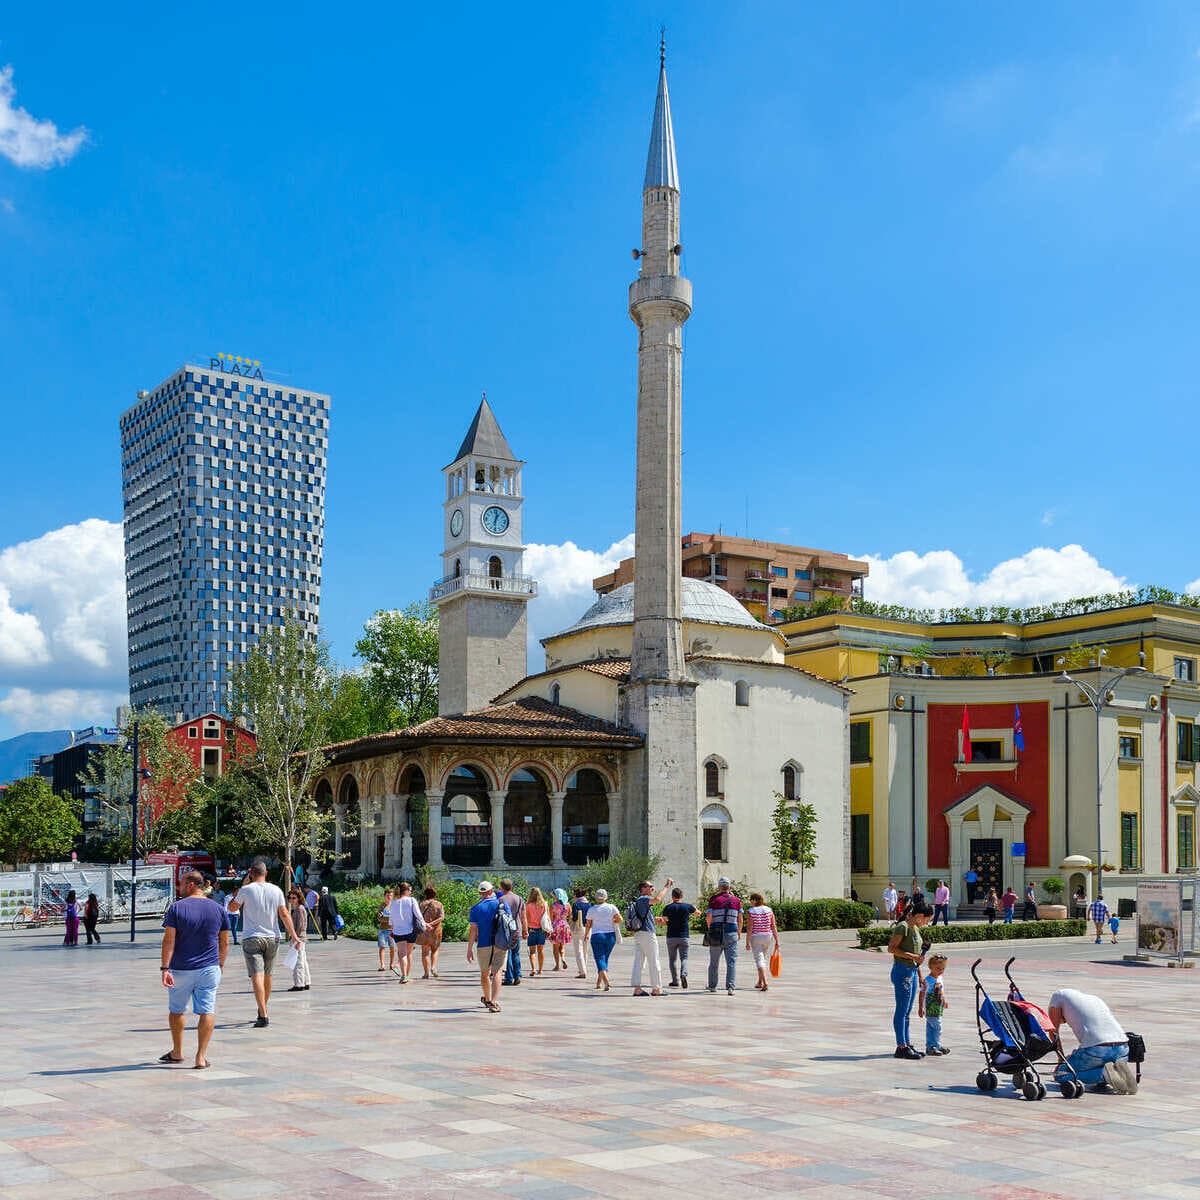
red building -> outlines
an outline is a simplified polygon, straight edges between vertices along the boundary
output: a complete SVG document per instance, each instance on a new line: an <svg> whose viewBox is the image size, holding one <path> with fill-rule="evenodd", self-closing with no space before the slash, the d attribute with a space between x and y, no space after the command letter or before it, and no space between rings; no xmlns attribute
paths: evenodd
<svg viewBox="0 0 1200 1200"><path fill-rule="evenodd" d="M211 780L220 777L234 760L254 754L256 742L254 734L222 716L211 712L179 724L167 735L189 755L198 773Z"/></svg>

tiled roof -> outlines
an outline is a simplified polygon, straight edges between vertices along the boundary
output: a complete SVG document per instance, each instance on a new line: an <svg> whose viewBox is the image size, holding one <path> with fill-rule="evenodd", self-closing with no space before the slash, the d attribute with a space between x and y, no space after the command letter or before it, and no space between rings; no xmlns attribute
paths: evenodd
<svg viewBox="0 0 1200 1200"><path fill-rule="evenodd" d="M574 665L588 671L614 680L625 681L629 679L631 659L627 658L616 658L591 661Z"/></svg>
<svg viewBox="0 0 1200 1200"><path fill-rule="evenodd" d="M524 697L510 703L492 706L461 715L435 717L416 726L323 747L325 751L335 761L360 758L397 749L407 749L422 743L447 741L511 743L529 742L634 748L642 744L643 738L635 731L565 706L555 705L539 697Z"/></svg>

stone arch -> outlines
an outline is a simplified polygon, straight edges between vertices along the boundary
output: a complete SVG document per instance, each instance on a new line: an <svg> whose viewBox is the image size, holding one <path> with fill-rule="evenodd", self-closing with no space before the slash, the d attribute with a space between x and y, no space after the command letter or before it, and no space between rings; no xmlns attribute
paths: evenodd
<svg viewBox="0 0 1200 1200"><path fill-rule="evenodd" d="M448 790L451 778L455 772L464 767L479 771L482 775L488 788L499 791L500 784L493 764L483 761L478 755L470 756L465 755L451 762L444 770L439 784L443 790Z"/></svg>
<svg viewBox="0 0 1200 1200"><path fill-rule="evenodd" d="M724 862L730 860L730 827L733 820L728 809L722 804L708 804L701 811L700 818L703 860L707 862Z"/></svg>
<svg viewBox="0 0 1200 1200"><path fill-rule="evenodd" d="M570 777L582 770L589 770L598 774L603 782L605 790L609 792L617 790L619 781L612 769L599 763L592 759L585 759L573 762L564 773L563 780L563 786L568 789L572 786Z"/></svg>
<svg viewBox="0 0 1200 1200"><path fill-rule="evenodd" d="M726 789L726 781L727 763L720 755L710 754L705 757L702 769L704 796L708 798L720 799L724 797Z"/></svg>
<svg viewBox="0 0 1200 1200"><path fill-rule="evenodd" d="M414 865L423 865L429 862L429 835L427 789L427 776L424 764L420 760L413 758L405 762L397 774L395 792L402 804L398 833L409 833L412 846L412 858Z"/></svg>
<svg viewBox="0 0 1200 1200"><path fill-rule="evenodd" d="M541 759L529 758L517 762L508 773L502 787L507 790L515 776L521 771L528 771L539 772L544 776L548 790L557 790L561 785L558 775L554 768Z"/></svg>
<svg viewBox="0 0 1200 1200"><path fill-rule="evenodd" d="M804 795L803 783L804 771L803 765L794 759L790 759L781 766L781 792L787 800L802 804Z"/></svg>
<svg viewBox="0 0 1200 1200"><path fill-rule="evenodd" d="M443 804L442 853L445 863L465 867L483 867L491 861L491 826L492 812L489 792L492 782L488 773L475 763L463 762L451 768L446 774Z"/></svg>
<svg viewBox="0 0 1200 1200"><path fill-rule="evenodd" d="M516 867L549 865L552 857L550 791L556 787L554 776L541 765L520 766L511 772L508 780L504 808L504 857L506 862Z"/></svg>
<svg viewBox="0 0 1200 1200"><path fill-rule="evenodd" d="M566 790L563 805L563 843L561 851L563 861L572 866L608 857L610 841L610 808L608 794L611 789L607 776L597 768L589 765L577 768L566 777Z"/></svg>
<svg viewBox="0 0 1200 1200"><path fill-rule="evenodd" d="M361 862L361 844L362 808L358 776L353 770L343 775L338 784L337 799L334 808L334 827L332 833L332 864L336 870L357 869Z"/></svg>

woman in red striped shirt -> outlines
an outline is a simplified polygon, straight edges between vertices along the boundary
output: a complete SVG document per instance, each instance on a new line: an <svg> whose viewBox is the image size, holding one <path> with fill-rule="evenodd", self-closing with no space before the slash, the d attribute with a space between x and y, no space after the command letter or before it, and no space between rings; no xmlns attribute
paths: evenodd
<svg viewBox="0 0 1200 1200"><path fill-rule="evenodd" d="M766 903L762 894L755 892L750 895L750 905L746 930L746 949L753 952L758 974L758 980L755 985L756 990L768 991L767 971L769 955L779 948L778 932L773 911Z"/></svg>

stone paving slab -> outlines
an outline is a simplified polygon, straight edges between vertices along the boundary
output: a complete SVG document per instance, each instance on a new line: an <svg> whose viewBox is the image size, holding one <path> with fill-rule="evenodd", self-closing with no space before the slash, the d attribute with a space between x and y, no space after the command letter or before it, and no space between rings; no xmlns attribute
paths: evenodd
<svg viewBox="0 0 1200 1200"><path fill-rule="evenodd" d="M1002 993L1004 945L951 952L945 1058L908 1064L891 1058L889 960L836 942L784 938L785 975L763 996L743 955L742 989L733 997L696 987L657 998L633 998L626 986L604 995L564 972L503 989L504 1013L487 1015L460 945L443 949L442 979L405 984L376 972L373 944L344 942L312 944L313 991L273 997L270 1028L258 1031L239 951L230 952L207 1072L156 1064L166 1047L165 994L158 981L158 932L147 924L134 947L113 933L99 947L64 950L53 933L0 934L0 1199L249 1200L259 1197L468 1197L484 1200L561 1200L633 1196L647 1192L931 1200L979 1196L1007 1200L1200 1196L1200 1075L1195 1066L1200 973L1131 964L1090 943L1017 944L1016 977L1029 997L1042 1004L1057 985L1095 991L1147 1040L1150 1055L1141 1094L1026 1103L1008 1089L982 1096L973 1085L979 1063L969 962L982 955L989 986ZM613 978L628 979L629 945L617 950Z"/></svg>

